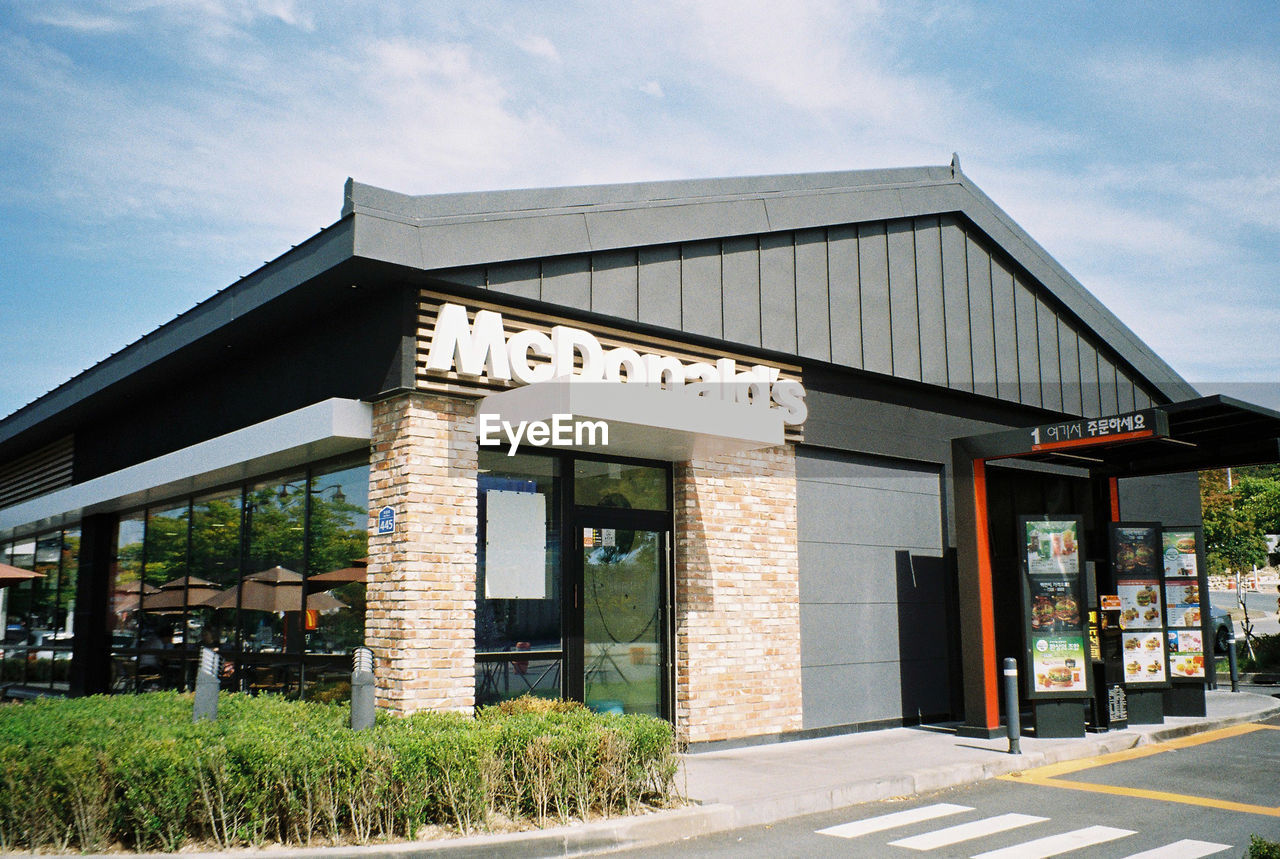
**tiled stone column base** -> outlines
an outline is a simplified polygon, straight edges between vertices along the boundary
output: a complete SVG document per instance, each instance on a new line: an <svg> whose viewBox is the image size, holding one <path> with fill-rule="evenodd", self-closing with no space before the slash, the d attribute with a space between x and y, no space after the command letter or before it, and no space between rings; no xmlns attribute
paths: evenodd
<svg viewBox="0 0 1280 859"><path fill-rule="evenodd" d="M477 446L474 428L475 403L432 394L406 393L374 404L370 489L370 531L365 643L374 651L378 707L404 714L425 710L470 710L474 705L474 628L477 524ZM396 530L387 536L376 534L378 510L389 505L396 513Z"/></svg>
<svg viewBox="0 0 1280 859"><path fill-rule="evenodd" d="M794 447L780 447L678 465L675 476L677 659L676 725L683 739L693 743L799 730L802 726L797 518Z"/></svg>

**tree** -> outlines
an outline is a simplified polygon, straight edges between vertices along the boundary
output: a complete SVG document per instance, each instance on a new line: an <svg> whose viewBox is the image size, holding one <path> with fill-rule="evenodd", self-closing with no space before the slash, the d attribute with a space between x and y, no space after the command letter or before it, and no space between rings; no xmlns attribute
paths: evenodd
<svg viewBox="0 0 1280 859"><path fill-rule="evenodd" d="M1220 574L1229 571L1242 571L1266 562L1265 531L1261 523L1269 509L1269 487L1273 482L1280 494L1280 482L1264 478L1243 477L1229 487L1224 471L1201 473L1200 480L1204 533L1210 573ZM1247 497L1242 484L1249 487Z"/></svg>

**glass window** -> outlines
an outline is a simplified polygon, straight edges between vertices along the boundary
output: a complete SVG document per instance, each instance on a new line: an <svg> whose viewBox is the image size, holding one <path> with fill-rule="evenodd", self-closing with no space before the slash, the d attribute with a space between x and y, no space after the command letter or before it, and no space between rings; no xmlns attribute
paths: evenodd
<svg viewBox="0 0 1280 859"><path fill-rule="evenodd" d="M121 517L112 566L107 624L112 636L113 691L192 686L200 647L216 648L224 659L223 686L231 689L342 698L349 697L350 651L364 640L369 471L365 463L336 465L208 494Z"/></svg>
<svg viewBox="0 0 1280 859"><path fill-rule="evenodd" d="M138 683L142 690L184 688L186 681L182 653L185 637L185 619L189 507L185 504L150 510L146 518L143 587L139 625Z"/></svg>
<svg viewBox="0 0 1280 859"><path fill-rule="evenodd" d="M302 647L299 620L303 607L303 568L307 503L307 479L304 473L252 485L246 494L245 524L248 541L248 566L242 573L239 596L240 646L239 686L244 691L265 691L294 695L298 690L298 665Z"/></svg>
<svg viewBox="0 0 1280 859"><path fill-rule="evenodd" d="M305 679L307 697L328 700L348 699L350 693L351 651L364 643L368 549L368 464L317 471L311 478L308 535L308 578L306 583L307 605L301 621L308 657Z"/></svg>
<svg viewBox="0 0 1280 859"><path fill-rule="evenodd" d="M110 687L112 691L133 691L136 687L137 638L141 599L144 583L142 579L144 551L145 513L141 511L121 517L118 524L113 561L109 571L109 596L107 610L106 627L111 638L112 672Z"/></svg>
<svg viewBox="0 0 1280 859"><path fill-rule="evenodd" d="M557 699L561 694L561 593L562 577L560 535L560 474L558 458L530 455L509 456L499 452L480 451L479 460L479 507L478 564L476 614L476 652L492 657L477 662L477 703L486 704L528 692ZM538 533L529 533L528 539L544 549L546 584L541 598L490 598L486 580L489 499L492 493L528 493L543 498L544 524ZM539 658L540 653L554 652L554 659Z"/></svg>
<svg viewBox="0 0 1280 859"><path fill-rule="evenodd" d="M659 467L581 459L576 459L574 469L574 504L582 506L617 507L644 510L668 510L669 477L666 469Z"/></svg>
<svg viewBox="0 0 1280 859"><path fill-rule="evenodd" d="M74 635L75 610L78 581L78 567L80 544L80 529L68 529L61 533L61 557L56 616L55 614L56 641L52 648L53 656L53 689L68 692Z"/></svg>
<svg viewBox="0 0 1280 859"><path fill-rule="evenodd" d="M198 651L201 646L216 649L233 667L236 647L236 626L235 589L239 579L242 494L240 488L196 497L192 503L188 595L189 610L187 639L188 649ZM216 608L205 604L215 599L224 605ZM194 683L194 675L189 682Z"/></svg>

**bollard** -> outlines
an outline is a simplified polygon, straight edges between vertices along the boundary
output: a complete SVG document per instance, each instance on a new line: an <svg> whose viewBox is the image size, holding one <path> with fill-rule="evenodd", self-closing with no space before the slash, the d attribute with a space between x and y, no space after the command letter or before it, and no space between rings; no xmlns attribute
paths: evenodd
<svg viewBox="0 0 1280 859"><path fill-rule="evenodd" d="M1227 651L1231 681L1231 691L1236 694L1239 691L1238 684L1238 671L1236 645L1236 639L1233 631L1228 643L1228 651Z"/></svg>
<svg viewBox="0 0 1280 859"><path fill-rule="evenodd" d="M1007 731L1009 742L1009 754L1020 754L1020 719L1017 660L1013 658L1005 658L1003 664L1004 688L1006 711Z"/></svg>
<svg viewBox="0 0 1280 859"><path fill-rule="evenodd" d="M193 714L193 723L203 719L216 720L220 682L219 677L222 659L215 651L204 646L201 650L200 663L196 678Z"/></svg>
<svg viewBox="0 0 1280 859"><path fill-rule="evenodd" d="M357 731L372 727L375 719L375 680L373 670L373 653L368 647L357 647L353 655L353 670L351 682L351 729Z"/></svg>

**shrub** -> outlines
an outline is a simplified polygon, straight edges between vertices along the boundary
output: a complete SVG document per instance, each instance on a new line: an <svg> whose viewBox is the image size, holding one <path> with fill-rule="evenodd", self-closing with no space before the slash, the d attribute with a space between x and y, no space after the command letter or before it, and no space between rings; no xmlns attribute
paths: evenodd
<svg viewBox="0 0 1280 859"><path fill-rule="evenodd" d="M1280 843L1267 840L1256 835L1252 835L1249 848L1244 859L1280 859Z"/></svg>
<svg viewBox="0 0 1280 859"><path fill-rule="evenodd" d="M192 696L159 691L141 695L41 700L0 706L0 849L98 850L117 842L137 850L177 850L193 842L213 842L220 846L344 842L412 836L429 823L468 832L484 827L495 812L515 819L560 820L630 811L643 802L670 803L677 763L671 725L645 716L597 716L579 705L529 698L482 710L477 716L425 713L401 719L380 715L374 729L349 731L349 706L223 694L217 722L191 723Z"/></svg>
<svg viewBox="0 0 1280 859"><path fill-rule="evenodd" d="M1280 671L1280 633L1258 636L1252 640L1253 649L1256 659L1251 659L1245 654L1242 661L1241 670L1248 671ZM1247 650L1243 646L1238 649L1238 653L1247 654Z"/></svg>

